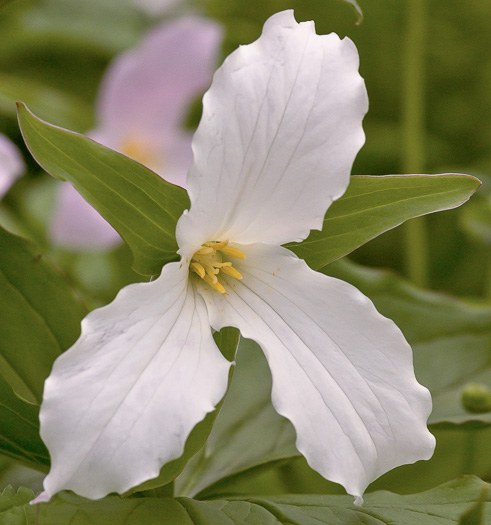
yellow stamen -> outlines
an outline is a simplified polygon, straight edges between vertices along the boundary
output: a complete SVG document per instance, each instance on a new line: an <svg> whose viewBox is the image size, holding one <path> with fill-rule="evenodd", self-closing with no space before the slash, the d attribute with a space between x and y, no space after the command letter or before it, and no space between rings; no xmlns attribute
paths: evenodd
<svg viewBox="0 0 491 525"><path fill-rule="evenodd" d="M221 261L224 254L241 259L245 259L245 254L237 248L229 246L228 241L213 241L205 243L196 251L192 258L190 266L190 270L198 275L215 290L223 294L226 293L223 285L219 280L220 271L227 275L236 279L242 279L242 275L235 269L230 261Z"/></svg>
<svg viewBox="0 0 491 525"><path fill-rule="evenodd" d="M201 278L204 278L205 276L205 271L202 265L197 262L193 261L192 263L191 261L191 269L197 273Z"/></svg>
<svg viewBox="0 0 491 525"><path fill-rule="evenodd" d="M223 294L225 293L225 290L223 286L217 281L218 282L213 282L209 276L210 275L205 275L203 279L213 288L219 292Z"/></svg>
<svg viewBox="0 0 491 525"><path fill-rule="evenodd" d="M215 274L212 268L211 271L208 267L206 270L206 275L202 278L206 280L207 280L206 277L208 277L210 281L211 282L215 284L219 281L218 280L216 276L218 273L218 269Z"/></svg>
<svg viewBox="0 0 491 525"><path fill-rule="evenodd" d="M197 255L208 255L214 252L213 248L207 246L203 246L194 254Z"/></svg>
<svg viewBox="0 0 491 525"><path fill-rule="evenodd" d="M241 278L242 280L242 275L234 268L231 266L225 266L227 267L222 267L221 270L222 272L235 278L240 280Z"/></svg>
<svg viewBox="0 0 491 525"><path fill-rule="evenodd" d="M222 250L227 246L229 241L228 240L226 241L218 242L208 243L208 246L215 250Z"/></svg>
<svg viewBox="0 0 491 525"><path fill-rule="evenodd" d="M228 246L225 247L221 249L223 253L239 259L244 260L246 256L243 252L238 249L234 247Z"/></svg>

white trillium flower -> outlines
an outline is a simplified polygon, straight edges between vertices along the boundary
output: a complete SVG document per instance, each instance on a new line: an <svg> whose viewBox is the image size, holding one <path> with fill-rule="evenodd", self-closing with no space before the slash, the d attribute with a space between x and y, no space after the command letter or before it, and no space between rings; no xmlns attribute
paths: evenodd
<svg viewBox="0 0 491 525"><path fill-rule="evenodd" d="M19 151L12 141L6 136L0 133L0 198L2 198L18 177L24 173L25 169L25 164Z"/></svg>
<svg viewBox="0 0 491 525"><path fill-rule="evenodd" d="M327 206L346 191L354 158L364 141L361 123L368 106L364 83L358 72L358 56L354 43L333 34L317 36L312 22L296 23L291 10L273 15L266 23L260 39L233 52L216 73L210 90L205 94L203 116L193 141L194 163L187 178L191 207L180 219L176 229L181 261L167 264L156 281L124 287L112 303L89 314L82 323L82 335L72 348L58 358L46 383L40 416L41 434L51 454L52 467L38 501L46 501L59 490L70 489L86 497L98 499L111 492L123 492L158 475L163 464L181 456L192 428L213 410L226 392L230 365L214 343L211 332L232 325L262 346L273 376L272 401L276 411L291 421L297 433L297 446L312 468L328 479L342 484L358 503L368 483L394 467L431 457L435 443L425 424L431 409L430 393L415 380L410 347L395 324L378 313L370 300L349 284L314 271L281 244L306 238L311 229L320 229Z"/></svg>
<svg viewBox="0 0 491 525"><path fill-rule="evenodd" d="M151 169L169 182L185 187L187 173L193 161L192 147L192 133L184 128L184 122L190 105L210 84L222 37L222 27L217 23L208 19L192 16L186 16L173 21L162 23L147 34L139 46L120 55L111 63L102 81L98 97L96 110L98 126L87 134L99 143L125 154ZM51 237L55 243L74 249L86 248L105 248L117 245L122 241L119 235L80 195L69 183L60 184L58 198L51 225Z"/></svg>

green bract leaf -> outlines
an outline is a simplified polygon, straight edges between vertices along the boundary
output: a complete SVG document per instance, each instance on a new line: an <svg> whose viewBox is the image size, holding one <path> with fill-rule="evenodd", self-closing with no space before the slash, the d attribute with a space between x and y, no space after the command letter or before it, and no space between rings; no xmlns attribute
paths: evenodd
<svg viewBox="0 0 491 525"><path fill-rule="evenodd" d="M491 411L481 413L465 409L462 396L467 385L491 385L491 307L483 306L474 306L444 295L420 290L389 272L367 269L342 260L326 269L328 273L352 283L373 300L378 310L391 319L400 327L413 349L416 374L419 381L431 390L433 401L433 411L428 422L436 424L475 422L484 425L491 425Z"/></svg>
<svg viewBox="0 0 491 525"><path fill-rule="evenodd" d="M98 144L87 137L50 125L34 116L23 104L19 104L19 121L26 144L34 157L45 170L56 178L69 181L77 190L120 234L130 247L134 256L134 270L144 275L158 275L163 265L172 260L177 260L175 233L176 222L185 208L190 207L186 191L165 181L157 175L134 160Z"/></svg>
<svg viewBox="0 0 491 525"><path fill-rule="evenodd" d="M407 220L419 216L456 207L467 201L480 185L480 181L472 176L447 174L449 175L405 175L373 176L353 176L345 194L331 205L326 214L322 231L312 231L308 238L301 243L292 243L287 246L312 267L317 269L349 253L382 233L395 227Z"/></svg>
<svg viewBox="0 0 491 525"><path fill-rule="evenodd" d="M108 498L100 501L88 501L69 494L62 494L54 498L53 503L39 505L39 523L58 523L106 525L109 518L112 525L160 524L165 516L165 525L223 525L237 524L264 525L286 524L309 525L327 524L332 525L362 524L371 525L420 525L457 524L461 515L478 500L486 484L477 478L465 477L420 494L403 496L387 492L368 494L362 507L355 507L351 496L301 495L288 495L271 498L245 497L210 501L201 501L184 498L169 499L149 498L127 499ZM491 512L491 499L487 496L484 513Z"/></svg>
<svg viewBox="0 0 491 525"><path fill-rule="evenodd" d="M68 283L41 255L31 243L0 228L0 296L2 303L2 314L0 318L0 353L1 373L19 395L31 401L40 403L45 379L50 373L52 364L57 356L73 344L80 332L80 322L86 311L74 294Z"/></svg>
<svg viewBox="0 0 491 525"><path fill-rule="evenodd" d="M0 496L0 523L7 525L33 525L36 523L35 516L35 508L29 505L29 501L33 499L34 495L31 489L24 488L20 488L16 491L10 486L4 489Z"/></svg>
<svg viewBox="0 0 491 525"><path fill-rule="evenodd" d="M0 452L33 468L46 471L50 461L48 452L39 435L39 423L38 418L39 408L19 399L15 394L4 378L0 375Z"/></svg>

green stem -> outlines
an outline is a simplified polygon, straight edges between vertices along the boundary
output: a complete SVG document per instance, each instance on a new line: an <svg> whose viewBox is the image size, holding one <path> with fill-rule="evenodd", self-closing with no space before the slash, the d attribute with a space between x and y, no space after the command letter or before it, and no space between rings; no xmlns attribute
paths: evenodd
<svg viewBox="0 0 491 525"><path fill-rule="evenodd" d="M404 65L403 80L403 156L402 161L404 173L415 174L422 173L425 165L424 108L424 70L426 35L427 7L426 0L407 0L407 18L408 24L403 61ZM412 281L421 286L428 286L428 237L425 218L416 218L405 224L405 260L407 274Z"/></svg>

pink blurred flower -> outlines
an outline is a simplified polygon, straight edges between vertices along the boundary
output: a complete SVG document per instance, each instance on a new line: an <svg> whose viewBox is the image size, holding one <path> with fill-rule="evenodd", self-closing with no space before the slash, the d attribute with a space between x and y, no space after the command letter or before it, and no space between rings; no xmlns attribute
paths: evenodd
<svg viewBox="0 0 491 525"><path fill-rule="evenodd" d="M4 135L0 133L0 198L2 198L14 182L25 170L25 166L21 154L13 143Z"/></svg>
<svg viewBox="0 0 491 525"><path fill-rule="evenodd" d="M98 142L127 155L142 163L170 182L185 187L187 172L193 161L191 146L192 133L182 127L190 104L210 85L222 34L220 26L211 21L194 17L184 17L175 21L162 24L147 35L138 47L124 53L112 62L102 81L96 107L98 126L87 134ZM53 242L73 248L94 248L109 247L121 241L119 235L68 183L60 187L57 207L54 214L51 230Z"/></svg>

